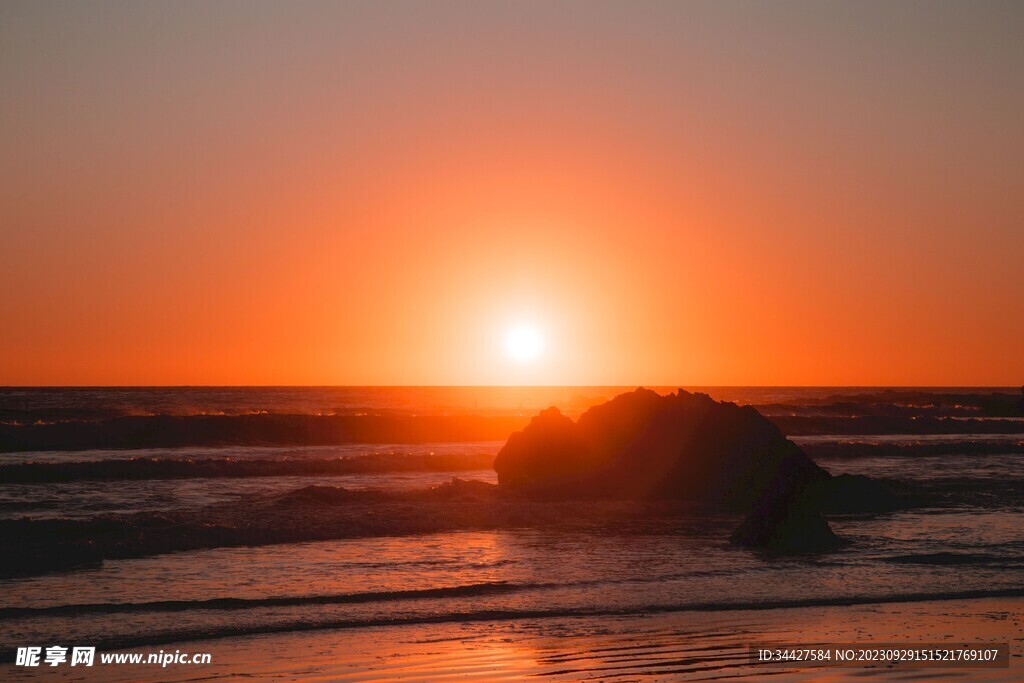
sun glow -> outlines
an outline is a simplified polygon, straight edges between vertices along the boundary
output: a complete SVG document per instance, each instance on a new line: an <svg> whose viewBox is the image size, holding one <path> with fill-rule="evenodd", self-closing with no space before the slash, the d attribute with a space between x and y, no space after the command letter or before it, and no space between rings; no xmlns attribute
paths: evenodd
<svg viewBox="0 0 1024 683"><path fill-rule="evenodd" d="M543 350L543 336L537 327L529 325L518 325L508 330L505 339L505 348L512 359L522 362L528 362L537 359Z"/></svg>

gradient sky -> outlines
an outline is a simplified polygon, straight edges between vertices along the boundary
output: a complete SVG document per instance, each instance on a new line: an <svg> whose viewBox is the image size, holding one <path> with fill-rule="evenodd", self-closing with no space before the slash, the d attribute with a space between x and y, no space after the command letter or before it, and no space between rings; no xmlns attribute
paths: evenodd
<svg viewBox="0 0 1024 683"><path fill-rule="evenodd" d="M988 2L60 2L0 2L0 384L204 384L1015 385L1024 377L1024 4ZM545 353L534 363L515 363L501 346L508 327L534 324L545 334Z"/></svg>

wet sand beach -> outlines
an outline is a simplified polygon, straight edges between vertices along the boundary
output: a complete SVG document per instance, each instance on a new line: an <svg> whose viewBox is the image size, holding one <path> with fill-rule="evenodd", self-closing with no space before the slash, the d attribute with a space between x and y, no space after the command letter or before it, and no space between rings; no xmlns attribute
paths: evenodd
<svg viewBox="0 0 1024 683"><path fill-rule="evenodd" d="M212 665L96 665L91 669L62 668L53 672L58 680L161 681L243 680L360 681L506 681L540 677L547 680L658 681L766 680L779 681L918 681L931 680L1008 682L1020 680L1024 663L1024 599L979 599L850 606L708 612L683 612L635 616L503 620L329 630L188 642L162 646L163 652L212 653ZM960 668L868 666L841 667L750 664L748 649L752 644L885 643L1010 643L1010 668ZM4 679L23 680L34 673L5 666ZM158 648L133 650L148 653Z"/></svg>

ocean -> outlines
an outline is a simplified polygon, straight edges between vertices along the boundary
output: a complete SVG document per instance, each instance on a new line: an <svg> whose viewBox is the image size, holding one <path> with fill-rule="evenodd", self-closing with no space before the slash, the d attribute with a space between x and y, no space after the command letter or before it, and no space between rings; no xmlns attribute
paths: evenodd
<svg viewBox="0 0 1024 683"><path fill-rule="evenodd" d="M0 645L8 662L18 646L60 643L93 645L104 651L197 642L212 653L224 639L325 630L366 631L410 627L473 630L478 624L586 620L591 624L637 616L680 613L775 612L799 608L1024 597L1024 429L1018 388L687 387L722 400L754 405L828 471L901 481L922 503L894 513L830 516L831 528L850 543L831 553L779 557L729 545L728 537L740 520L736 515L702 512L677 504L633 504L609 501L549 501L513 506L493 501L493 460L508 433L551 404L573 415L630 387L378 388L0 388L0 529L6 529L0 583ZM33 545L40 539L64 544L60 554ZM665 672L654 665L636 678L655 678Z"/></svg>

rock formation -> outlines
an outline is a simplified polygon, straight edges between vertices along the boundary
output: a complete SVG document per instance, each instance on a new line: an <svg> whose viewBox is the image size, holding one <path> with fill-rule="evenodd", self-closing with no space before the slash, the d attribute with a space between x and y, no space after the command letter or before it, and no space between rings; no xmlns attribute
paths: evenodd
<svg viewBox="0 0 1024 683"><path fill-rule="evenodd" d="M511 435L494 462L500 485L562 497L663 498L694 501L747 512L767 493L794 490L830 476L754 409L715 401L705 394L682 392L663 396L647 389L638 389L586 410L575 423L554 407L540 412L524 430Z"/></svg>
<svg viewBox="0 0 1024 683"><path fill-rule="evenodd" d="M751 514L732 536L733 543L785 551L826 550L841 544L821 515L825 500L842 493L844 511L857 504L849 502L866 491L874 506L887 499L867 479L838 481L811 460L772 423L753 408L715 401L705 394L682 391L664 396L645 389L638 389L586 410L575 423L554 407L540 412L523 431L513 433L496 457L495 468L501 486L534 496L571 498L666 499L690 501L708 507ZM845 490L851 487L858 489L853 496Z"/></svg>

